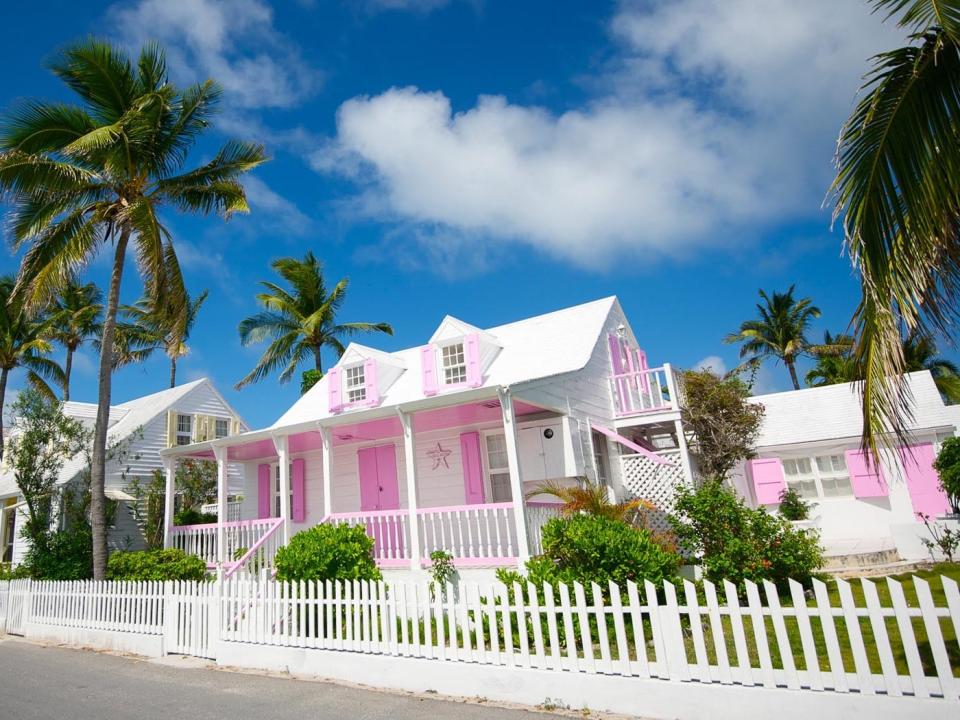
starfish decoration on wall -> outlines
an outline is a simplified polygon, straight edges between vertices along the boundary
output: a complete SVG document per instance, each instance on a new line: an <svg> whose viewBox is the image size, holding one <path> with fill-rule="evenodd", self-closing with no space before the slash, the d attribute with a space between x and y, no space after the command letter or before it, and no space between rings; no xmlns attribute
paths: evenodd
<svg viewBox="0 0 960 720"><path fill-rule="evenodd" d="M449 469L448 458L452 451L448 449L443 448L439 441L436 448L425 453L433 460L432 470L440 469L441 465L445 468Z"/></svg>

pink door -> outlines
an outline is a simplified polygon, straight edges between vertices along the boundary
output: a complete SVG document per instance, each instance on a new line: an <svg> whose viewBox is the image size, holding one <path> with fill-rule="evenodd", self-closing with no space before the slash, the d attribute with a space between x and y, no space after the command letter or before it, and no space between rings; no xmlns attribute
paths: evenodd
<svg viewBox="0 0 960 720"><path fill-rule="evenodd" d="M934 518L949 511L950 507L947 496L941 488L938 475L932 465L935 458L933 443L923 443L918 445L900 448L900 455L905 471L907 485L915 514L924 514Z"/></svg>
<svg viewBox="0 0 960 720"><path fill-rule="evenodd" d="M393 510L399 509L399 487L395 447L393 444L359 449L358 458L361 511L370 512ZM375 541L375 556L379 559L400 559L403 555L404 539L399 516L395 514L379 515L367 522L367 532Z"/></svg>

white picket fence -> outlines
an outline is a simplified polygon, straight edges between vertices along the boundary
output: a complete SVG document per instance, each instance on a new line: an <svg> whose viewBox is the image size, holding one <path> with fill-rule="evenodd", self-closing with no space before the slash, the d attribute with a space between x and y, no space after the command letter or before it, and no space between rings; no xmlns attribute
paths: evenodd
<svg viewBox="0 0 960 720"><path fill-rule="evenodd" d="M235 578L219 583L64 583L17 581L0 584L0 617L9 632L24 632L37 625L163 636L164 652L214 658L225 643L257 653L262 646L311 649L571 673L659 679L721 685L942 699L960 703L960 593L954 580L940 577L943 601L937 604L927 580L836 582L836 591L816 580L810 595L792 581L785 597L770 583L747 583L741 595L732 584L627 584L626 588L573 585L546 586L460 583L443 587L412 583L357 582L276 582L263 575L258 579Z"/></svg>

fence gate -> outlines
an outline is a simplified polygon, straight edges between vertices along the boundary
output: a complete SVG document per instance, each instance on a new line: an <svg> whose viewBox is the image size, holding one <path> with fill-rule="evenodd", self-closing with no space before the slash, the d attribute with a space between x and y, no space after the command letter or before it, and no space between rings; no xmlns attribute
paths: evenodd
<svg viewBox="0 0 960 720"><path fill-rule="evenodd" d="M23 635L24 631L28 605L31 596L30 589L30 580L21 579L10 582L7 596L6 619L6 630L7 634Z"/></svg>
<svg viewBox="0 0 960 720"><path fill-rule="evenodd" d="M165 594L164 621L164 645L166 654L182 654L204 658L215 659L214 641L219 628L217 617L217 595L215 583L201 582L173 582Z"/></svg>

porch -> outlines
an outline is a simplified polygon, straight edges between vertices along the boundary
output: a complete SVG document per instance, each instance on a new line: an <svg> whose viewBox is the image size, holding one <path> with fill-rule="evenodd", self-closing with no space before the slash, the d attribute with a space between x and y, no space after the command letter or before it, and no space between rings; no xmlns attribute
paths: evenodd
<svg viewBox="0 0 960 720"><path fill-rule="evenodd" d="M355 411L309 425L275 429L164 450L168 484L165 544L202 557L209 567L228 577L241 570L272 568L274 555L295 533L326 522L362 526L374 542L374 558L380 567L419 569L430 565L433 551L446 551L458 567L516 566L540 550L540 528L557 513L557 506L542 498L527 499L528 493L544 480L573 480L583 473L576 464L573 435L578 429L560 411L528 403L502 391L490 397L490 391L456 405L441 405L442 398L433 398L422 408ZM174 526L172 505L175 464L180 457L214 460L218 467L218 515L227 521L200 525ZM243 486L228 487L229 467L240 465Z"/></svg>
<svg viewBox="0 0 960 720"><path fill-rule="evenodd" d="M610 385L618 418L624 418L647 415L660 415L666 413L679 413L685 403L683 377L668 363L660 367L652 368L636 368L632 366L615 369L610 378Z"/></svg>

